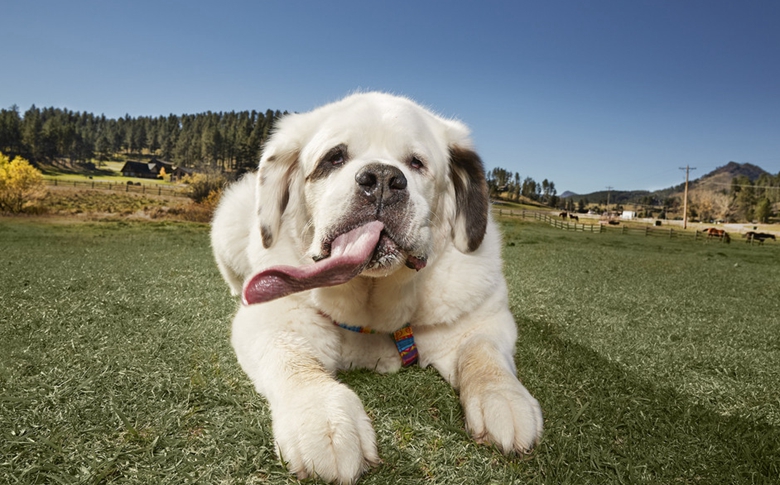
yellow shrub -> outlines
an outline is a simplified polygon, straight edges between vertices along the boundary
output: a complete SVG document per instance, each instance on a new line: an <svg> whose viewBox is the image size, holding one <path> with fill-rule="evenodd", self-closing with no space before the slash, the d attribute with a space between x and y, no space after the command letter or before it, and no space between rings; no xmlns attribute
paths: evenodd
<svg viewBox="0 0 780 485"><path fill-rule="evenodd" d="M5 211L15 213L21 212L27 204L33 203L46 195L46 187L41 172L34 167L26 160L17 156L11 161L9 157L0 152L0 211Z"/></svg>

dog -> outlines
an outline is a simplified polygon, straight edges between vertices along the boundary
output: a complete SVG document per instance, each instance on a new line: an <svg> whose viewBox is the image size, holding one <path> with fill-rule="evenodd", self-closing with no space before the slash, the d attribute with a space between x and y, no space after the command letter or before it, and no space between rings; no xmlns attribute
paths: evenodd
<svg viewBox="0 0 780 485"><path fill-rule="evenodd" d="M476 442L493 444L507 454L528 452L542 436L543 418L539 404L516 377L514 350L518 330L508 307L508 292L502 269L500 232L489 213L489 194L482 162L472 145L469 130L462 122L443 118L409 99L385 93L357 93L312 111L280 118L263 150L258 169L225 190L212 221L211 240L216 262L232 293L243 297L233 321L231 341L239 364L269 404L277 453L298 478L316 476L329 482L354 483L362 473L380 461L373 427L357 395L334 377L338 369L367 368L381 373L394 372L407 365L433 366L459 393L467 429Z"/></svg>

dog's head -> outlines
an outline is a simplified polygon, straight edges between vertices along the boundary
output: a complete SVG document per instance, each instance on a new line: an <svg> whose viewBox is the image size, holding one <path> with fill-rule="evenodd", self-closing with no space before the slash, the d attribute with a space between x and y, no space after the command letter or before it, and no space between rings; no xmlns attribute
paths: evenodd
<svg viewBox="0 0 780 485"><path fill-rule="evenodd" d="M264 149L259 171L258 213L263 245L269 249L277 242L284 217L294 221L296 236L308 246L308 255L315 260L328 258L333 241L340 235L373 221L383 222L383 229L373 256L364 274L370 276L385 275L404 265L420 269L431 254L437 238L444 235L462 252L473 252L481 245L488 219L488 191L482 162L471 146L468 129L457 121L443 119L405 98L379 93L364 93L354 95L307 113L289 115L280 120Z"/></svg>

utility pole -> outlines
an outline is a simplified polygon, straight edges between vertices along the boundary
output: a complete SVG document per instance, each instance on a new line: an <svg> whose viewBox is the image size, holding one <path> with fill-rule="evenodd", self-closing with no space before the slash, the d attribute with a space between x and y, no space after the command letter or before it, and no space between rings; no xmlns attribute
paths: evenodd
<svg viewBox="0 0 780 485"><path fill-rule="evenodd" d="M610 193L613 188L612 186L607 186L608 194L606 211L609 215L609 207Z"/></svg>
<svg viewBox="0 0 780 485"><path fill-rule="evenodd" d="M680 167L680 170L685 170L686 172L685 184L684 197L684 208L683 223L684 229L687 229L687 221L688 215L687 211L688 199L688 194L689 170L695 170L695 167L690 167L686 165L686 167Z"/></svg>

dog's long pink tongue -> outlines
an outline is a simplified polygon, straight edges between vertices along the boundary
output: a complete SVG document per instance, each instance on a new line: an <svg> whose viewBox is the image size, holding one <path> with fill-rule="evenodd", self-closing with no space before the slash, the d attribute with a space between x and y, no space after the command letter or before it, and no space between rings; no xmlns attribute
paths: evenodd
<svg viewBox="0 0 780 485"><path fill-rule="evenodd" d="M333 286L345 283L359 274L370 260L378 243L384 224L378 221L373 221L338 237L332 242L330 256L313 264L297 267L280 265L272 267L254 275L245 285L243 291L243 301L245 305L267 302L294 293L320 287Z"/></svg>

